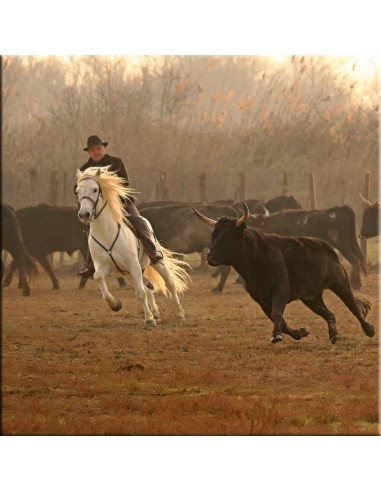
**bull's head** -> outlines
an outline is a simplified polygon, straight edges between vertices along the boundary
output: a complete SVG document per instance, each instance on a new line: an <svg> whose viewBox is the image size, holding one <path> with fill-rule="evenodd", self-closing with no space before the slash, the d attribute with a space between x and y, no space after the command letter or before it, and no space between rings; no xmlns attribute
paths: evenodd
<svg viewBox="0 0 381 492"><path fill-rule="evenodd" d="M204 223L213 228L212 237L212 245L209 253L207 257L208 264L212 266L225 265L232 265L242 245L242 240L246 227L246 222L249 217L249 210L246 204L243 201L244 212L241 218L237 219L236 218L224 217L217 220L210 219L194 209L193 210L195 213Z"/></svg>

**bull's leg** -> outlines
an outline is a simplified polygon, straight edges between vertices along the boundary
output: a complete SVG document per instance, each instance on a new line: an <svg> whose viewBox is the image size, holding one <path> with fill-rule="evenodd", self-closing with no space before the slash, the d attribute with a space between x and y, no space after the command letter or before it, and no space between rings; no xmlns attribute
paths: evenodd
<svg viewBox="0 0 381 492"><path fill-rule="evenodd" d="M324 302L321 293L316 298L312 299L302 299L302 302L310 309L315 313L323 318L327 322L328 326L329 337L330 341L334 344L340 337L336 327L336 320L335 316L327 307Z"/></svg>
<svg viewBox="0 0 381 492"><path fill-rule="evenodd" d="M88 279L84 277L81 277L80 280L78 287L80 289L84 288L86 284Z"/></svg>
<svg viewBox="0 0 381 492"><path fill-rule="evenodd" d="M120 288L121 287L126 287L127 284L126 283L125 279L122 277L118 277L117 280Z"/></svg>
<svg viewBox="0 0 381 492"><path fill-rule="evenodd" d="M52 281L53 289L57 290L61 289L60 288L58 280L54 274L52 268L48 259L45 255L44 257L39 257L38 260L41 265L47 273Z"/></svg>
<svg viewBox="0 0 381 492"><path fill-rule="evenodd" d="M18 268L19 275L18 288L23 290L22 291L23 296L30 296L30 288L27 280L27 276L24 267L22 266L17 267L17 265L16 264L16 268Z"/></svg>
<svg viewBox="0 0 381 492"><path fill-rule="evenodd" d="M218 269L220 273L220 279L217 285L217 286L212 289L212 292L218 293L222 292L227 279L229 274L231 270L231 266L223 265L219 267L218 268Z"/></svg>
<svg viewBox="0 0 381 492"><path fill-rule="evenodd" d="M288 335L294 339L296 340L300 340L300 339L309 335L309 331L307 328L293 329L288 326L284 318L285 317L282 317L281 324L281 328L282 332ZM265 314L271 319L271 307L266 305L260 304Z"/></svg>
<svg viewBox="0 0 381 492"><path fill-rule="evenodd" d="M15 262L13 259L9 266L7 270L6 268L6 275L2 284L3 287L6 287L10 285L12 281L13 275L17 267Z"/></svg>
<svg viewBox="0 0 381 492"><path fill-rule="evenodd" d="M271 315L271 319L274 324L273 332L271 340L271 343L276 343L283 340L282 329L282 325L283 315L287 302L284 298L284 296L279 294L272 297L272 302Z"/></svg>
<svg viewBox="0 0 381 492"><path fill-rule="evenodd" d="M222 269L223 271L224 266L219 266L215 268L214 269L211 275L212 278L218 278L222 273Z"/></svg>
<svg viewBox="0 0 381 492"><path fill-rule="evenodd" d="M363 300L354 297L350 284L345 271L344 272L344 277L342 281L338 281L335 285L330 287L330 288L344 303L359 321L364 332L367 336L372 337L375 335L375 330L373 326L365 320L365 317L368 312L370 308L370 304Z"/></svg>

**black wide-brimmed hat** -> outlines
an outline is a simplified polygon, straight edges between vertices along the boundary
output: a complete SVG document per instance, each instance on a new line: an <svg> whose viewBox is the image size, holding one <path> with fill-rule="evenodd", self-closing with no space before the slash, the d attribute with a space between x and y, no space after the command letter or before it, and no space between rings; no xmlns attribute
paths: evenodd
<svg viewBox="0 0 381 492"><path fill-rule="evenodd" d="M87 140L87 147L83 148L83 151L88 151L89 148L93 146L102 145L105 147L108 145L108 142L104 142L96 135L91 135L93 136L89 136Z"/></svg>

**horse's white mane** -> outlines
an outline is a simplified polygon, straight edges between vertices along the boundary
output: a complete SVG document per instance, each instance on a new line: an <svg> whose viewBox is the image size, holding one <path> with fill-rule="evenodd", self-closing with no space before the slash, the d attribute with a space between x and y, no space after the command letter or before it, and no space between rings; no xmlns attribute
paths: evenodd
<svg viewBox="0 0 381 492"><path fill-rule="evenodd" d="M128 218L128 214L123 205L120 198L126 199L133 198L136 192L131 188L125 186L126 180L120 177L113 171L108 170L112 166L107 166L103 167L91 167L82 172L77 169L77 186L84 178L90 178L97 182L102 191L103 199L108 202L108 205L113 216L117 222L122 223L125 218Z"/></svg>

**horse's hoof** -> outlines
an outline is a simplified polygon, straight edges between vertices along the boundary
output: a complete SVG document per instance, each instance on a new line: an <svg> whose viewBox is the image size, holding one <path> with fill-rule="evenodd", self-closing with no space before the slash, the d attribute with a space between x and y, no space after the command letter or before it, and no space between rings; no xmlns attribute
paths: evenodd
<svg viewBox="0 0 381 492"><path fill-rule="evenodd" d="M342 337L337 333L338 334L334 334L330 339L331 343L334 344Z"/></svg>
<svg viewBox="0 0 381 492"><path fill-rule="evenodd" d="M8 287L11 283L11 281L8 281L6 280L2 283L2 287Z"/></svg>
<svg viewBox="0 0 381 492"><path fill-rule="evenodd" d="M145 329L148 330L149 330L156 326L156 321L154 319L150 319L145 321Z"/></svg>
<svg viewBox="0 0 381 492"><path fill-rule="evenodd" d="M283 336L280 334L275 335L277 336L272 336L271 341L271 343L275 344L275 343L283 341Z"/></svg>
<svg viewBox="0 0 381 492"><path fill-rule="evenodd" d="M120 300L118 299L117 298L117 302L115 306L113 307L110 306L111 309L116 312L120 310L122 308L122 304Z"/></svg>
<svg viewBox="0 0 381 492"><path fill-rule="evenodd" d="M24 291L23 291L22 295L25 297L32 295L30 294L30 290L26 290Z"/></svg>
<svg viewBox="0 0 381 492"><path fill-rule="evenodd" d="M58 285L53 285L52 289L55 290L60 290L60 286Z"/></svg>

